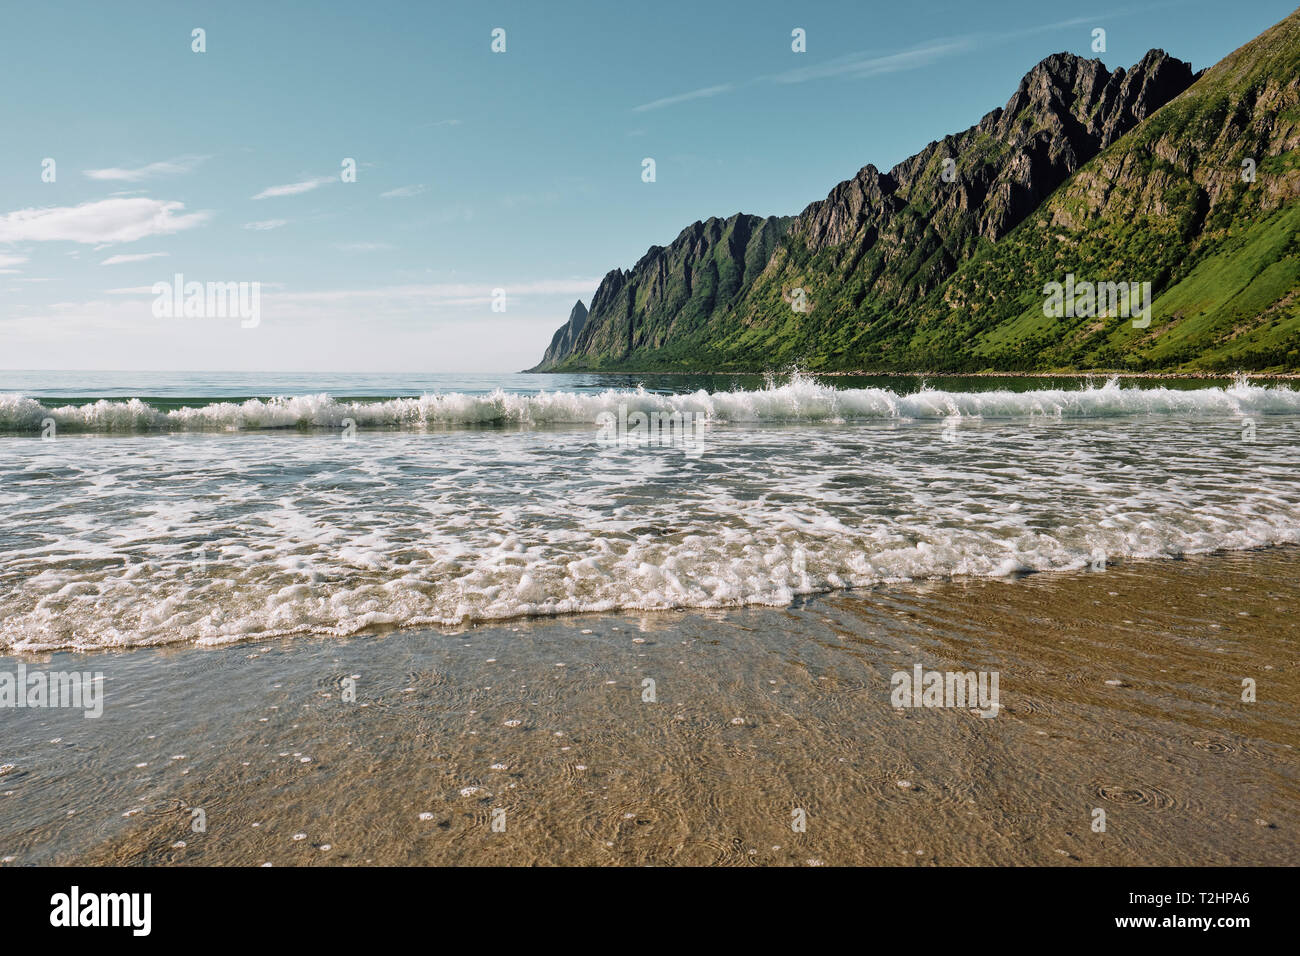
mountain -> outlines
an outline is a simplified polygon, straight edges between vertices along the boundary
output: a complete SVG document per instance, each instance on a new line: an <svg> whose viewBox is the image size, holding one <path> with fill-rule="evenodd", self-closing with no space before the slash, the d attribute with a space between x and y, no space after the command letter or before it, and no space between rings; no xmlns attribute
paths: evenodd
<svg viewBox="0 0 1300 956"><path fill-rule="evenodd" d="M554 335L550 345L546 350L541 363L530 371L545 371L562 358L572 352L589 315L588 311L582 301L578 300L571 311L568 321Z"/></svg>
<svg viewBox="0 0 1300 956"><path fill-rule="evenodd" d="M1297 135L1300 94L1300 10L1199 76L1186 63L1155 49L1127 71L1061 52L1043 60L1026 75L1008 102L965 131L931 144L884 174L870 164L792 219L739 215L692 224L668 248L654 247L629 271L612 271L600 285L582 329L562 348L552 347L536 370L757 370L775 368L960 371L1060 369L1211 370L1300 368L1300 281ZM1151 322L1139 328L1126 315L1049 318L1044 315L1045 286L1072 276L1085 283L1150 282ZM1255 161L1253 182L1242 178L1245 159Z"/></svg>
<svg viewBox="0 0 1300 956"><path fill-rule="evenodd" d="M614 355L623 358L660 349L666 344L708 334L711 324L729 312L742 292L752 284L775 251L790 222L790 217L765 218L739 214L725 220L714 218L688 226L668 247L653 246L630 271L614 270L605 276L592 299L590 314L568 348L555 349L561 329L540 364L529 371L547 371L573 366L576 356Z"/></svg>
<svg viewBox="0 0 1300 956"><path fill-rule="evenodd" d="M1190 88L1096 156L1003 241L984 248L917 312L909 335L894 340L917 369L935 362L954 369L1126 369L1138 371L1300 371L1300 82L1300 10L1202 74ZM1124 318L1050 319L1042 314L1042 286L1070 274L1097 279L1151 281L1154 294L1149 328L1138 328ZM1254 164L1253 182L1244 177L1246 159Z"/></svg>

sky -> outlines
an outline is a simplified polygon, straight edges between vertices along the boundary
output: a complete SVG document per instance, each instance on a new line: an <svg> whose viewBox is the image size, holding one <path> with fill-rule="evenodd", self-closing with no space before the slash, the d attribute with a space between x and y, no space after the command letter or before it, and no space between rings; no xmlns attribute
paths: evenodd
<svg viewBox="0 0 1300 956"><path fill-rule="evenodd" d="M1051 52L1070 51L1127 68L1156 46L1202 70L1293 11L1293 0L1189 0L820 2L457 2L72 2L7 3L0 38L0 76L7 94L0 105L0 369L502 372L533 366L578 298L587 303L602 277L709 216L796 214L869 162L883 169L1006 103L1026 71ZM259 283L259 317L159 315L157 286L179 274L189 283ZM1106 53L1092 52L1096 28L1105 29ZM804 30L806 50L792 50L794 29ZM654 182L642 178L646 158L654 159ZM491 49L497 29L504 30L504 52Z"/></svg>

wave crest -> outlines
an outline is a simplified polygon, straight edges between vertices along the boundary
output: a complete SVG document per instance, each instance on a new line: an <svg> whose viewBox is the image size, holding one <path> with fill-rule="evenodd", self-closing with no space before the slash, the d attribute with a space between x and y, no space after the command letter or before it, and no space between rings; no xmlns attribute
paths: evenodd
<svg viewBox="0 0 1300 956"><path fill-rule="evenodd" d="M521 394L497 390L488 394L454 392L368 401L338 400L325 393L230 402L216 401L192 407L159 409L137 398L52 407L20 394L0 394L0 432L39 432L48 418L60 429L72 432L249 431L268 429L342 429L350 420L359 428L417 429L455 426L594 424L601 412L690 412L718 422L839 422L904 419L1056 417L1087 418L1139 414L1210 416L1300 414L1300 394L1288 385L1258 386L1239 378L1232 386L1190 389L1123 387L1117 378L1075 389L957 392L924 387L911 394L884 388L838 389L798 374L790 382L761 389L667 395L639 389L585 393L562 391Z"/></svg>

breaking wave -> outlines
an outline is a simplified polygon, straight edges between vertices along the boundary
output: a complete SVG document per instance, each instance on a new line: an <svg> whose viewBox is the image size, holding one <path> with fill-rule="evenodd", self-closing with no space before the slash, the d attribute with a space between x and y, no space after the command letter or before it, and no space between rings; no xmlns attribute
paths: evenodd
<svg viewBox="0 0 1300 956"><path fill-rule="evenodd" d="M1288 385L1259 387L1241 378L1231 386L1186 389L1125 387L1116 379L1075 389L955 392L926 388L906 395L884 388L837 389L800 375L788 383L757 390L666 395L639 389L589 393L562 391L521 394L499 390L486 394L455 392L373 400L338 400L326 393L233 401L196 400L191 407L159 408L139 399L103 400L53 407L19 394L0 394L0 433L38 433L49 418L60 431L89 433L341 429L350 421L359 429L415 429L496 425L592 425L602 412L688 412L717 422L766 423L944 419L953 417L1006 419L1027 417L1096 418L1135 414L1214 416L1300 413L1300 394Z"/></svg>

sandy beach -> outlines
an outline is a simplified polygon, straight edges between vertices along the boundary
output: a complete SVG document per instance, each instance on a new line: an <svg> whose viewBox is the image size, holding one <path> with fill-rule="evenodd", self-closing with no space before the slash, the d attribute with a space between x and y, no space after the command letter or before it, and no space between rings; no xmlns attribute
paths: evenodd
<svg viewBox="0 0 1300 956"><path fill-rule="evenodd" d="M26 668L104 673L104 714L95 720L69 709L5 711L0 783L0 855L7 864L268 864L915 865L1291 864L1300 848L1300 705L1294 605L1300 550L1282 547L1172 561L1132 561L1090 571L876 588L809 598L791 607L572 616L442 631L410 630L337 639L300 637L233 646L25 655ZM890 674L925 669L998 672L1001 707L992 720L962 708L894 708ZM1256 681L1257 700L1242 702L1245 678ZM0 656L0 670L13 671L20 658Z"/></svg>

